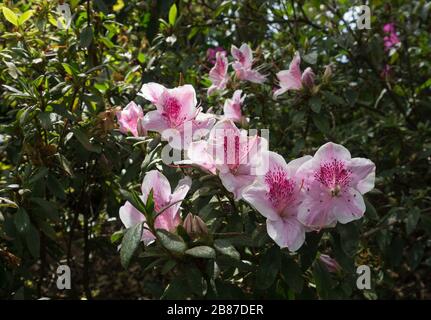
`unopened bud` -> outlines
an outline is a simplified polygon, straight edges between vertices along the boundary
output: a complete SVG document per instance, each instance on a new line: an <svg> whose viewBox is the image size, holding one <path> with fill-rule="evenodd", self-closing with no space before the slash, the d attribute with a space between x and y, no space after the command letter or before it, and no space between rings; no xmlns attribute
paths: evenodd
<svg viewBox="0 0 431 320"><path fill-rule="evenodd" d="M329 272L335 273L340 271L341 269L341 267L336 260L325 254L321 254L319 257L319 259L325 266Z"/></svg>
<svg viewBox="0 0 431 320"><path fill-rule="evenodd" d="M188 213L188 214L184 220L183 222L183 226L187 233L187 234L191 235L193 232L192 226L193 222L193 215L190 213Z"/></svg>
<svg viewBox="0 0 431 320"><path fill-rule="evenodd" d="M147 132L143 125L143 118L139 119L138 118L137 124L137 128L138 136L143 137L147 135Z"/></svg>
<svg viewBox="0 0 431 320"><path fill-rule="evenodd" d="M202 236L208 234L208 230L206 225L205 223L200 217L192 215L193 214L189 213L184 220L183 225L184 229L186 230L187 234L193 238Z"/></svg>
<svg viewBox="0 0 431 320"><path fill-rule="evenodd" d="M332 69L331 65L327 65L324 72L322 79L323 79L323 82L328 83L332 76Z"/></svg>
<svg viewBox="0 0 431 320"><path fill-rule="evenodd" d="M192 225L194 233L198 235L204 235L208 234L208 230L206 225L204 221L198 216L194 216L193 225Z"/></svg>
<svg viewBox="0 0 431 320"><path fill-rule="evenodd" d="M310 89L313 88L314 85L315 75L311 68L309 67L307 68L306 68L302 76L302 84L306 87Z"/></svg>

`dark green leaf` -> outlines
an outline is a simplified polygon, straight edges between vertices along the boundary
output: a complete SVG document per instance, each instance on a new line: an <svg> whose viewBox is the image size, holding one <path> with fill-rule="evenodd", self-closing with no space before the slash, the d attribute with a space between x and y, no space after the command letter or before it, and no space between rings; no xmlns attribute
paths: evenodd
<svg viewBox="0 0 431 320"><path fill-rule="evenodd" d="M82 145L85 149L91 152L101 153L102 149L100 146L94 145L91 143L87 135L79 128L73 128L72 131L74 135L77 139Z"/></svg>
<svg viewBox="0 0 431 320"><path fill-rule="evenodd" d="M229 241L222 239L216 239L214 243L214 248L219 252L222 254L227 256L235 260L240 260L240 255L238 251L235 248Z"/></svg>
<svg viewBox="0 0 431 320"><path fill-rule="evenodd" d="M281 253L279 247L274 246L265 252L264 253L260 260L260 263L256 272L256 285L258 288L263 290L268 288L272 285L276 278L281 266Z"/></svg>
<svg viewBox="0 0 431 320"><path fill-rule="evenodd" d="M25 209L21 207L20 206L14 216L14 220L16 228L17 228L18 232L22 233L26 233L29 229L30 225L30 219Z"/></svg>
<svg viewBox="0 0 431 320"><path fill-rule="evenodd" d="M128 229L125 234L122 241L120 254L122 266L127 269L129 265L134 253L138 247L142 239L143 225L142 223L139 223L134 226Z"/></svg>
<svg viewBox="0 0 431 320"><path fill-rule="evenodd" d="M93 39L93 31L91 26L87 26L81 31L80 38L80 46L88 49Z"/></svg>
<svg viewBox="0 0 431 320"><path fill-rule="evenodd" d="M198 247L194 247L185 251L186 254L199 258L214 259L216 255L215 256L215 251L213 248L206 246L196 246Z"/></svg>
<svg viewBox="0 0 431 320"><path fill-rule="evenodd" d="M174 253L178 254L182 254L187 249L187 245L186 244L180 237L165 230L163 230L159 229L158 231L157 229L158 239L159 237L161 243L165 248Z"/></svg>
<svg viewBox="0 0 431 320"><path fill-rule="evenodd" d="M312 111L316 113L319 113L321 109L321 101L319 97L317 96L312 96L308 102Z"/></svg>

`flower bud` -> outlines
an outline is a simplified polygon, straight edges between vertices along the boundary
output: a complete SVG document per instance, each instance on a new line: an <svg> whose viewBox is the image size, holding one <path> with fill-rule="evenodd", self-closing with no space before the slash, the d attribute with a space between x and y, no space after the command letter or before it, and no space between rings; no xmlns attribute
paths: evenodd
<svg viewBox="0 0 431 320"><path fill-rule="evenodd" d="M193 227L195 234L200 235L204 235L208 234L208 230L206 225L204 221L198 216L194 216Z"/></svg>
<svg viewBox="0 0 431 320"><path fill-rule="evenodd" d="M332 68L330 64L326 66L323 76L323 82L328 83L332 76Z"/></svg>
<svg viewBox="0 0 431 320"><path fill-rule="evenodd" d="M311 68L309 66L308 69L307 67L302 75L302 79L301 80L303 85L306 87L310 89L313 88L314 85L315 75Z"/></svg>
<svg viewBox="0 0 431 320"><path fill-rule="evenodd" d="M192 215L193 214L189 213L184 220L183 225L183 226L187 233L190 237L195 238L208 234L208 230L207 227L205 223L200 217Z"/></svg>
<svg viewBox="0 0 431 320"><path fill-rule="evenodd" d="M187 233L187 234L191 235L193 232L192 226L193 220L193 215L190 213L188 213L188 214L184 220L183 222L183 226Z"/></svg>
<svg viewBox="0 0 431 320"><path fill-rule="evenodd" d="M137 121L137 128L138 136L143 137L147 135L147 132L143 125L143 118L142 118Z"/></svg>
<svg viewBox="0 0 431 320"><path fill-rule="evenodd" d="M319 257L320 262L322 262L325 266L329 272L335 273L341 271L341 267L336 260L325 254L321 254Z"/></svg>

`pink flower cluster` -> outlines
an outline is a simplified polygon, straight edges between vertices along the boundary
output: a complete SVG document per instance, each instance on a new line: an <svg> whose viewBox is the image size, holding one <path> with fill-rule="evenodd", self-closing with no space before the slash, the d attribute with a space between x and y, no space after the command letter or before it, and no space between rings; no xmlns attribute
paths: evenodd
<svg viewBox="0 0 431 320"><path fill-rule="evenodd" d="M231 192L236 201L245 201L265 217L268 235L281 247L296 252L304 243L306 233L334 226L337 222L345 224L361 218L366 213L363 195L374 188L375 164L366 158L352 158L350 152L341 145L329 142L320 147L313 156L307 155L287 163L281 155L268 150L268 141L261 136L248 134L245 130L238 128L235 122L242 123L241 107L245 98L241 90L235 90L232 99L226 99L223 108L224 114L221 118L203 111L197 104L195 89L190 84L170 89L156 83L143 84L140 94L155 106L155 110L143 114L142 108L132 102L117 115L121 133L131 133L135 136L145 135L147 131L156 131L176 149L184 150L188 158L176 163L197 166L208 173L217 175L227 191ZM187 177L181 180L173 193L167 179L159 172L154 170L147 173L142 184L141 199L145 202L150 191L154 192L155 212L168 208L156 218L155 227L173 231L181 221L179 212L181 203L190 188L191 179ZM300 69L300 55L296 53L288 70L280 71L277 75L281 87L273 94L277 96L289 90L297 90L314 85L314 73L309 67L302 73ZM233 67L238 78L260 83L266 78L252 68L253 59L251 49L244 43L239 49L233 46L231 52L235 60ZM227 75L228 62L224 51L216 53L216 63L210 74L215 91L224 89L229 79ZM127 201L120 211L120 219L127 228L145 221L145 217ZM170 130L176 130L181 139L179 143L171 143L164 134ZM194 141L186 136L200 130L205 131L200 140ZM143 236L144 244L150 243L155 236L147 229Z"/></svg>
<svg viewBox="0 0 431 320"><path fill-rule="evenodd" d="M400 43L400 41L397 34L395 24L393 23L386 23L383 27L383 31L385 35L383 39L384 43L385 51L388 51L396 46Z"/></svg>
<svg viewBox="0 0 431 320"><path fill-rule="evenodd" d="M375 166L372 161L362 158L351 158L350 152L341 145L329 142L319 148L313 157L305 156L287 163L279 154L269 151L267 171L264 175L258 176L253 184L244 190L242 197L267 219L267 230L270 237L281 247L286 247L293 251L299 250L304 241L306 232L334 226L338 222L345 224L362 217L365 212L365 205L362 195L374 188L375 172Z"/></svg>
<svg viewBox="0 0 431 320"><path fill-rule="evenodd" d="M299 52L296 52L294 57L291 62L288 70L283 70L277 73L276 75L279 81L280 88L274 92L274 98L275 98L289 90L300 90L305 87L311 89L314 85L315 75L310 67L306 68L302 74L300 67L300 63L301 61L300 57Z"/></svg>
<svg viewBox="0 0 431 320"><path fill-rule="evenodd" d="M238 48L232 44L231 54L234 59L232 66L235 72L236 77L240 80L247 81L260 84L266 81L266 75L261 74L257 69L253 69L252 67L254 60L251 48L247 44L243 44ZM216 60L215 64L209 73L209 78L212 84L208 89L208 95L210 95L217 91L221 91L225 89L230 79L228 71L229 62L224 51L220 51L216 53Z"/></svg>

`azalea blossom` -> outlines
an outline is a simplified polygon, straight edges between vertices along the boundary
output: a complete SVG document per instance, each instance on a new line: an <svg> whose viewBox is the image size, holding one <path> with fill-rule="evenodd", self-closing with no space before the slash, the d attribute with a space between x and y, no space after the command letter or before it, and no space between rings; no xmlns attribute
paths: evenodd
<svg viewBox="0 0 431 320"><path fill-rule="evenodd" d="M341 271L341 267L337 261L333 258L332 259L329 255L323 254L322 253L319 257L320 262L324 263L323 264L329 272L334 273Z"/></svg>
<svg viewBox="0 0 431 320"><path fill-rule="evenodd" d="M218 173L222 183L227 190L233 193L236 200L239 200L242 196L242 191L254 182L257 172L260 168L262 160L262 151L267 149L267 142L264 138L257 136L247 136L246 130L239 130L231 120L226 119L219 122L212 128L206 141L193 142L187 152L189 163L197 165L214 174Z"/></svg>
<svg viewBox="0 0 431 320"><path fill-rule="evenodd" d="M126 134L130 132L134 137L142 136L146 136L146 131L142 126L142 122L144 115L142 108L134 102L132 100L123 110L116 112L117 119L119 124L119 129L122 133Z"/></svg>
<svg viewBox="0 0 431 320"><path fill-rule="evenodd" d="M386 23L383 27L383 32L386 34L383 39L384 43L385 51L388 51L395 46L400 43L400 41L397 35L395 25L394 23Z"/></svg>
<svg viewBox="0 0 431 320"><path fill-rule="evenodd" d="M216 60L215 64L209 73L209 78L213 84L208 88L208 96L216 91L223 90L227 87L226 86L229 81L229 76L227 72L228 70L228 62L225 51L221 52L216 52Z"/></svg>
<svg viewBox="0 0 431 320"><path fill-rule="evenodd" d="M287 247L291 251L296 251L301 247L305 239L305 228L301 222L297 218L298 212L298 208L302 201L302 195L301 190L302 184L302 180L297 173L298 168L313 157L306 156L293 160L287 164L282 156L274 152L268 151L266 158L264 155L263 159L267 159L268 163L266 172L256 178L255 182L243 192L243 199L251 205L267 219L266 223L268 235L282 248Z"/></svg>
<svg viewBox="0 0 431 320"><path fill-rule="evenodd" d="M208 48L207 53L207 57L208 61L212 64L215 64L216 60L216 54L219 52L225 52L224 48L219 46L218 47L210 48Z"/></svg>
<svg viewBox="0 0 431 320"><path fill-rule="evenodd" d="M224 111L224 116L226 119L230 119L235 122L241 122L242 120L242 116L241 107L246 97L246 94L241 97L242 93L242 90L236 90L233 95L232 99L226 99L224 104L223 113Z"/></svg>
<svg viewBox="0 0 431 320"><path fill-rule="evenodd" d="M151 189L153 193L154 209L157 212L164 211L158 215L154 223L155 228L169 231L173 231L181 223L181 219L179 211L181 203L190 189L191 183L191 179L187 176L180 180L174 192L171 192L171 187L168 180L163 174L156 170L152 170L147 172L144 178L141 189L142 193L140 198L145 204ZM146 219L143 213L139 212L130 202L126 202L119 210L119 215L122 222L126 228L132 227L139 223L145 223ZM142 237L142 241L147 245L154 241L155 237L148 229L144 229Z"/></svg>
<svg viewBox="0 0 431 320"><path fill-rule="evenodd" d="M304 195L304 201L299 205L298 218L303 224L314 229L320 229L325 227L332 226L339 222L344 224L361 218L365 212L365 204L362 195L366 193L374 188L375 174L375 166L373 162L364 158L351 158L351 154L346 148L341 145L329 142L319 148L312 159L303 164L298 170L298 175L304 178L304 183L303 189Z"/></svg>
<svg viewBox="0 0 431 320"><path fill-rule="evenodd" d="M248 45L244 43L238 48L232 44L231 50L231 54L235 60L232 65L238 79L248 81L255 83L262 83L266 81L266 76L261 74L256 69L252 69L253 61L253 54L251 49Z"/></svg>
<svg viewBox="0 0 431 320"><path fill-rule="evenodd" d="M310 88L314 86L315 75L310 67L306 68L304 72L301 74L300 63L301 59L299 53L300 52L296 52L294 57L291 62L288 70L283 70L277 73L276 75L279 81L280 86L281 87L274 92L274 98L275 98L289 90L300 90L305 87Z"/></svg>
<svg viewBox="0 0 431 320"><path fill-rule="evenodd" d="M148 112L143 119L143 125L147 130L159 132L164 140L168 140L167 136L172 137L172 131L167 129L173 129L176 134L174 139L169 142L172 147L178 149L187 149L189 143L197 130L206 130L212 127L215 121L213 118L204 114L201 107L196 107L197 103L195 89L190 85L185 85L172 89L168 89L161 85L156 83L148 83L143 85L140 94L156 106L156 110Z"/></svg>

